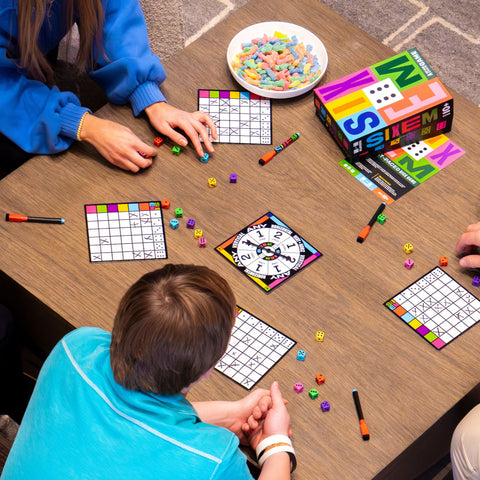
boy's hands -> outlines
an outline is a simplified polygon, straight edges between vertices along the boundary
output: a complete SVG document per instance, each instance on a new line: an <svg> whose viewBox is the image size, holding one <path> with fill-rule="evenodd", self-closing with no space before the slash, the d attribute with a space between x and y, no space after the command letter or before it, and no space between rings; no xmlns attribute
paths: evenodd
<svg viewBox="0 0 480 480"><path fill-rule="evenodd" d="M285 406L286 402L281 395L277 382L274 382L270 390L260 389L254 390L242 399L235 401L192 402L194 407L202 421L225 428L236 434L242 445L250 445L254 448L264 438L269 435L278 434L290 435L290 417Z"/></svg>
<svg viewBox="0 0 480 480"><path fill-rule="evenodd" d="M290 416L286 407L286 402L282 396L277 382L273 382L270 391L270 395L262 399L269 398L269 407L265 412L254 409L242 429L252 448L256 449L257 445L265 438L269 436L279 434L289 436L291 435L290 420Z"/></svg>
<svg viewBox="0 0 480 480"><path fill-rule="evenodd" d="M233 402L233 414L231 420L231 424L225 428L227 428L238 436L241 444L245 445L249 445L249 440L244 430L244 427L249 421L254 422L260 422L262 418L264 418L271 405L270 391L263 389L256 389L245 397L237 401Z"/></svg>

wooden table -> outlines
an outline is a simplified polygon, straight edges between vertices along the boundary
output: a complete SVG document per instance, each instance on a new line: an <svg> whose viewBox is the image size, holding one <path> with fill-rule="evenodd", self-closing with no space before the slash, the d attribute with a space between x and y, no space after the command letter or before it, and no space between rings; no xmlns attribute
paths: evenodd
<svg viewBox="0 0 480 480"><path fill-rule="evenodd" d="M455 119L451 139L465 149L467 154L386 209L387 221L383 226L376 226L363 245L355 240L380 201L340 168L341 153L314 113L313 93L296 99L273 102L273 142L276 146L298 130L300 139L262 169L257 161L269 148L265 146L220 144L210 162L201 164L192 148L183 149L181 156L172 156L170 142L160 148L154 165L137 176L111 167L84 144L76 144L65 155L36 157L0 182L0 205L4 212L66 217L65 226L51 225L0 223L2 298L19 311L25 311L25 304L12 295L26 296L57 319L75 327L92 325L110 329L117 304L125 289L143 273L162 266L167 261L89 263L84 204L170 199L173 207L181 207L204 231L209 248L199 249L190 230L168 228L173 210L164 211L169 262L206 264L222 273L233 286L239 305L296 340L299 344L260 383L264 388L277 378L289 404L298 459L297 479L329 479L412 478L446 451L452 426L476 398L466 395L478 385L480 368L480 327L475 327L438 352L384 307L382 303L432 268L443 254L449 258L448 272L471 291L472 274L459 268L454 252L455 242L466 226L480 218L476 192L480 171L480 125L478 108L455 93ZM301 25L318 35L327 47L330 62L323 82L328 82L393 55L392 51L314 0L305 0L300 3L269 0L247 4L165 64L169 75L163 89L170 103L187 110L196 110L197 88L238 89L224 61L228 42L238 30L261 20L287 20ZM273 212L314 245L325 255L268 296L212 248L269 210ZM191 399L238 398L246 391L216 372L192 392ZM135 119L128 107L106 105L97 114L128 125L144 140L151 143L155 134L143 117ZM327 382L319 388L321 398L331 402L331 412L321 413L319 401L293 391L294 382L303 381L308 389L315 386L314 376L323 372ZM359 390L371 435L370 442L362 442L351 392L353 387ZM53 342L61 328L43 325L41 311L23 322L28 330ZM404 268L403 245L409 241L415 246L415 268L410 271ZM296 361L297 348L308 352L305 362ZM324 343L314 341L317 329L325 332ZM229 184L229 173L238 173L238 184ZM207 178L216 177L217 188L208 188ZM439 435L449 413L447 434Z"/></svg>

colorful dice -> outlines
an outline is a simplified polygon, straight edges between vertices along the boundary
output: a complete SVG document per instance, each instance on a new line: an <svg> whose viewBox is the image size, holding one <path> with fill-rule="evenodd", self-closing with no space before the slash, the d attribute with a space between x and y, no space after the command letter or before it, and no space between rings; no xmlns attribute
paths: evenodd
<svg viewBox="0 0 480 480"><path fill-rule="evenodd" d="M330 405L328 401L322 401L321 406L321 410L324 412L326 412L330 410Z"/></svg>
<svg viewBox="0 0 480 480"><path fill-rule="evenodd" d="M297 393L301 393L303 391L304 387L304 385L302 383L298 382L294 384L294 389L296 392Z"/></svg>
<svg viewBox="0 0 480 480"><path fill-rule="evenodd" d="M324 332L322 331L317 331L315 337L316 341L323 341L324 337Z"/></svg>
<svg viewBox="0 0 480 480"><path fill-rule="evenodd" d="M405 267L410 270L414 265L414 260L412 259L407 259L404 263Z"/></svg>

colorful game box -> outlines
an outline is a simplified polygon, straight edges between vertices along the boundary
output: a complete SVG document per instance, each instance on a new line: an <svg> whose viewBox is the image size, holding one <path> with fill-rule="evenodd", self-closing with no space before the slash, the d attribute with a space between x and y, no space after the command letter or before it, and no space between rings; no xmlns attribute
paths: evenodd
<svg viewBox="0 0 480 480"><path fill-rule="evenodd" d="M353 159L369 154L376 155L391 150L450 131L453 118L453 99L427 63L416 49L411 49L381 62L322 86L314 89L314 101L317 115L348 158Z"/></svg>
<svg viewBox="0 0 480 480"><path fill-rule="evenodd" d="M349 160L342 160L339 164L348 172L383 201L390 204L422 183L466 153L466 152L443 134L423 141L416 142L400 148L375 156L367 155L357 159Z"/></svg>

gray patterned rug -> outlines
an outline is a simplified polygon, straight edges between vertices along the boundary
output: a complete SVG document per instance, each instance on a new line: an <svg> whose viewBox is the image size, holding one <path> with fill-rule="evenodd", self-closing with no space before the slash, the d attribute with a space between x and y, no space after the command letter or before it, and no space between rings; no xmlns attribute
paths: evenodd
<svg viewBox="0 0 480 480"><path fill-rule="evenodd" d="M480 0L398 0L394 2L387 0L318 0L392 49L399 52L416 46L445 85L466 97L480 107L480 90L477 84L479 79L480 37ZM141 0L146 17L151 39L152 47L164 60L190 43L234 11L246 4L247 0L162 0L162 8L158 8L158 2L149 0ZM292 0L301 6L301 0Z"/></svg>

